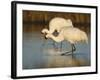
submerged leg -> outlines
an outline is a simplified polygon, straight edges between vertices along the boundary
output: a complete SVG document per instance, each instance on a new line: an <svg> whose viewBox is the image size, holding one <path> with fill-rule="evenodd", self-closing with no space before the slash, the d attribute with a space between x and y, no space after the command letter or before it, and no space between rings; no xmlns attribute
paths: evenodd
<svg viewBox="0 0 100 80"><path fill-rule="evenodd" d="M73 46L73 51L76 51L76 48L74 44L72 44Z"/></svg>
<svg viewBox="0 0 100 80"><path fill-rule="evenodd" d="M72 55L73 57L74 45L75 44L71 44L72 48Z"/></svg>

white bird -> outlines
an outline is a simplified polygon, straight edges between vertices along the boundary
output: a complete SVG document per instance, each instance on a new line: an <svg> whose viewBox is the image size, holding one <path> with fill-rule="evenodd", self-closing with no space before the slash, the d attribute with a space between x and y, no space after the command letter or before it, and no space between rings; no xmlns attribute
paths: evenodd
<svg viewBox="0 0 100 80"><path fill-rule="evenodd" d="M77 50L76 49L74 44L78 42L83 41L88 42L88 38L86 33L83 31L77 28L73 27L65 28L67 27L63 28L62 27L61 31L58 36L54 36L53 34L48 33L46 36L46 38L50 38L56 42L63 42L61 41L66 40L71 44L72 48L72 51L69 51L72 52L73 55L73 51ZM68 52L64 53L61 54L64 55Z"/></svg>
<svg viewBox="0 0 100 80"><path fill-rule="evenodd" d="M49 30L45 28L41 31L44 35L44 36L49 33L51 33L51 34L55 32L56 31L59 33L63 27L73 27L72 21L69 19L67 19L59 17L55 17L52 19L51 20L49 23ZM60 47L61 49L62 47L62 42ZM54 42L53 45L55 46ZM46 37L45 38L46 40Z"/></svg>
<svg viewBox="0 0 100 80"><path fill-rule="evenodd" d="M52 19L49 23L49 30L45 28L41 31L41 32L45 34L45 33L48 34L46 33L51 33L51 34L56 31L59 33L62 28L65 27L73 27L72 21L69 19L65 19L60 17L56 17Z"/></svg>

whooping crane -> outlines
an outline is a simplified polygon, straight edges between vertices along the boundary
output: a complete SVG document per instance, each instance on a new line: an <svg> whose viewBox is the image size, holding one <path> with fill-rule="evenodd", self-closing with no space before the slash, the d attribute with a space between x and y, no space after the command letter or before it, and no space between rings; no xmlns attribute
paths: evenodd
<svg viewBox="0 0 100 80"><path fill-rule="evenodd" d="M55 32L56 31L59 33L63 27L73 27L72 21L69 19L67 19L59 17L55 17L52 19L51 20L49 23L49 30L45 28L41 31L44 35L44 36L49 33L51 33L51 34ZM62 41L61 44L60 48L62 48ZM55 46L54 42L53 45ZM46 40L46 37L45 38Z"/></svg>

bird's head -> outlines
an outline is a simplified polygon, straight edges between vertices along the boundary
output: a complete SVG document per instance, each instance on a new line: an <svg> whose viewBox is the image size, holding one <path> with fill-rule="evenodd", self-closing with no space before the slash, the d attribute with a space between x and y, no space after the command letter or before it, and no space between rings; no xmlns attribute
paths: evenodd
<svg viewBox="0 0 100 80"><path fill-rule="evenodd" d="M44 34L45 34L49 33L48 29L44 28L46 29L42 29L41 33Z"/></svg>
<svg viewBox="0 0 100 80"><path fill-rule="evenodd" d="M43 34L45 39L47 39L46 36L49 32L48 29L44 28L46 29L42 29L41 33Z"/></svg>

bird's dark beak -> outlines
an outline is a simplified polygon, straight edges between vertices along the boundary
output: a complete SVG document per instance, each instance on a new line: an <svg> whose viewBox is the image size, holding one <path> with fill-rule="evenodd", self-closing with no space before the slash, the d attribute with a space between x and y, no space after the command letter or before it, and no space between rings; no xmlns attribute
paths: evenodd
<svg viewBox="0 0 100 80"><path fill-rule="evenodd" d="M47 39L46 36L45 39Z"/></svg>
<svg viewBox="0 0 100 80"><path fill-rule="evenodd" d="M46 39L48 39L46 37L47 33L44 33L45 40Z"/></svg>
<svg viewBox="0 0 100 80"><path fill-rule="evenodd" d="M41 32L43 35L46 40L47 38L46 37L47 33L43 33Z"/></svg>

